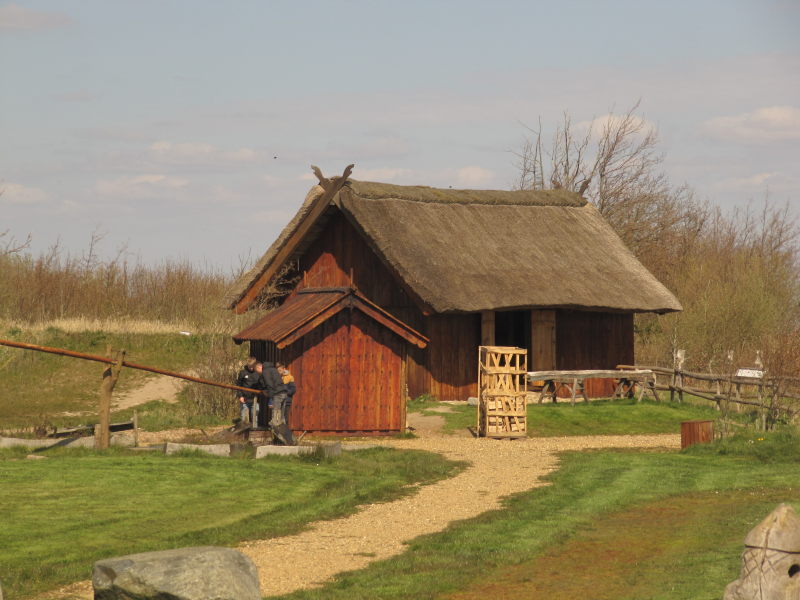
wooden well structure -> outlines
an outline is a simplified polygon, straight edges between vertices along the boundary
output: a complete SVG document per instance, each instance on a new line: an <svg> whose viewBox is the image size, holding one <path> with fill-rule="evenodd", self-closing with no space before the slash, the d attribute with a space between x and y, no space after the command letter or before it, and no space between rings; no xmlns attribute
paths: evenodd
<svg viewBox="0 0 800 600"><path fill-rule="evenodd" d="M527 352L525 348L495 346L479 346L478 361L478 433L481 437L504 438L526 437L527 433L527 410L526 406L527 388Z"/></svg>

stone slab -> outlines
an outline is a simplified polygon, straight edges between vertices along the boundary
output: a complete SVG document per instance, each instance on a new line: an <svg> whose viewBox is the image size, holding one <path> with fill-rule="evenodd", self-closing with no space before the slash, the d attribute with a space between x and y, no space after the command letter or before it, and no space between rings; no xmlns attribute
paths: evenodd
<svg viewBox="0 0 800 600"><path fill-rule="evenodd" d="M230 444L192 444L167 442L165 446L165 453L169 455L185 450L190 450L197 451L217 456L222 456L226 457L230 456Z"/></svg>
<svg viewBox="0 0 800 600"><path fill-rule="evenodd" d="M270 445L260 446L256 448L256 458L263 458L267 456L296 456L310 454L314 453L320 447L325 457L333 457L341 455L342 449L342 444L338 442L335 443L329 443L309 445L288 446Z"/></svg>
<svg viewBox="0 0 800 600"><path fill-rule="evenodd" d="M95 438L90 436L83 436L72 438L52 438L40 439L18 438L0 437L0 448L9 448L19 446L35 449L58 447L70 447L95 448ZM134 440L132 434L118 433L111 434L110 443L113 446L128 447L133 447Z"/></svg>
<svg viewBox="0 0 800 600"><path fill-rule="evenodd" d="M10 448L22 446L28 448L46 448L51 446L58 440L46 439L30 439L22 438L0 437L0 448Z"/></svg>
<svg viewBox="0 0 800 600"><path fill-rule="evenodd" d="M379 444L363 443L365 444L342 444L341 451L353 451L364 450L373 448L377 448L384 447Z"/></svg>

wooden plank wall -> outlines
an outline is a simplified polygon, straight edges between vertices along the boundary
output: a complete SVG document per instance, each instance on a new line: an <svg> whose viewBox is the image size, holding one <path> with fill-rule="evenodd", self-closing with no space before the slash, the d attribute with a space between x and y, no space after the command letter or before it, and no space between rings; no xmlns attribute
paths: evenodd
<svg viewBox="0 0 800 600"><path fill-rule="evenodd" d="M352 275L353 284L369 299L412 327L419 330L422 325L422 314L381 261L374 253L363 238L341 213L336 213L330 220L317 239L312 243L299 262L299 269L301 274L305 271L305 277L298 282L297 290L307 287L338 287L350 285Z"/></svg>
<svg viewBox="0 0 800 600"><path fill-rule="evenodd" d="M556 370L556 315L554 310L531 310L531 347L529 355L529 370Z"/></svg>
<svg viewBox="0 0 800 600"><path fill-rule="evenodd" d="M405 406L401 382L403 340L360 312L347 310L339 313L293 344L284 349L282 354L295 377L298 391L291 412L290 425L294 430L339 434L397 432L405 428Z"/></svg>
<svg viewBox="0 0 800 600"><path fill-rule="evenodd" d="M613 369L619 364L634 364L634 347L633 314L627 314L569 310L558 310L556 317L556 367L560 370L603 369ZM612 380L587 380L586 385L588 397L603 397L613 395L614 388Z"/></svg>
<svg viewBox="0 0 800 600"><path fill-rule="evenodd" d="M477 353L481 337L481 317L479 313L457 314L433 315L426 318L426 334L431 339L428 348L417 354L417 361L424 361L421 365L412 359L408 362L409 370L421 368L422 372L409 373L409 396L414 397L420 393L429 393L441 400L464 400L476 394L477 378ZM412 383L421 387L414 389Z"/></svg>

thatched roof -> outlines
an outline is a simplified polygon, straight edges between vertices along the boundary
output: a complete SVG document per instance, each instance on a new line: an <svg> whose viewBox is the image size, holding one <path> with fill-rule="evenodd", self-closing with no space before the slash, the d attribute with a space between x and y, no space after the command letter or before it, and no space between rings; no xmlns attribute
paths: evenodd
<svg viewBox="0 0 800 600"><path fill-rule="evenodd" d="M237 305L275 272L281 259L310 244L309 236L320 229L333 205L343 212L378 255L415 295L434 312L465 312L521 308L574 308L637 312L668 312L682 309L677 299L635 258L592 205L574 193L563 191L503 191L457 190L351 181L329 199L319 185L310 191L303 206L254 269L239 281L229 295L229 307Z"/></svg>

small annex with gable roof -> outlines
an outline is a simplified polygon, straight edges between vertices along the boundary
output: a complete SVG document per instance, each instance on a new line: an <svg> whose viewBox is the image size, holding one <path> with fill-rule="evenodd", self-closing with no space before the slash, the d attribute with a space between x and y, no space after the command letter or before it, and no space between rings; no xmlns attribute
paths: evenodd
<svg viewBox="0 0 800 600"><path fill-rule="evenodd" d="M349 179L352 164L341 177L326 179L314 168L321 183L311 189L300 209L257 264L231 288L225 305L240 314L262 302L278 277L291 273L297 281L275 310L234 337L237 342L249 341L254 356L287 362L297 381L298 395L289 425L295 430L334 433L385 433L404 430L405 398L428 394L442 400L465 400L476 393L478 345L502 345L528 348L531 370L606 369L633 362L633 314L640 312L664 313L682 310L679 301L637 260L590 202L566 190L536 191L458 190L364 182ZM608 381L588 385L589 395L607 395Z"/></svg>

